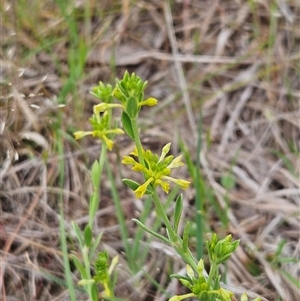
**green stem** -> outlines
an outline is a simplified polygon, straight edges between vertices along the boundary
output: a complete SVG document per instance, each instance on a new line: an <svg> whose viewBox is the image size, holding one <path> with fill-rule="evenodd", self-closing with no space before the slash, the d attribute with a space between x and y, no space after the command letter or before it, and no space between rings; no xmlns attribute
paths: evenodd
<svg viewBox="0 0 300 301"><path fill-rule="evenodd" d="M90 210L91 213L89 217L89 225L91 228L91 229L93 228L93 224L96 213L97 210L99 206L100 200L100 181L98 185L94 192L95 196L96 196L95 199L96 204L92 204L92 202L91 201L90 206L92 206L97 209L95 210L96 211ZM100 180L101 181L104 164L106 160L107 156L107 147L103 142L99 158L99 164Z"/></svg>
<svg viewBox="0 0 300 301"><path fill-rule="evenodd" d="M158 215L164 223L168 231L168 234L170 239L173 243L177 243L178 241L179 236L177 234L174 230L169 219L161 202L159 198L155 189L153 189L153 194L152 194L156 209Z"/></svg>
<svg viewBox="0 0 300 301"><path fill-rule="evenodd" d="M214 262L212 262L211 265L210 271L208 276L207 283L209 287L212 287L212 282L215 277L216 277L218 269L218 265Z"/></svg>
<svg viewBox="0 0 300 301"><path fill-rule="evenodd" d="M59 177L59 181L61 192L59 196L59 221L60 237L61 247L63 255L64 271L67 284L70 296L70 301L74 301L76 300L74 284L72 278L72 274L69 261L67 241L65 224L64 209L63 197L64 177L65 168L64 167L64 156L62 134L59 130L57 133L58 137L57 141L58 152L61 158L59 161L59 168L60 172ZM59 115L60 120L61 122L61 115Z"/></svg>
<svg viewBox="0 0 300 301"><path fill-rule="evenodd" d="M204 191L203 178L200 174L200 155L202 144L202 140L201 136L202 132L202 111L201 109L199 125L198 127L197 150L196 163L195 176L194 181L195 179L196 198L195 196L196 203L196 208L197 212L196 217L196 227L197 225L196 237L197 241L196 246L197 259L203 258L203 248L204 244L203 239L203 235L204 231L203 226L203 209Z"/></svg>
<svg viewBox="0 0 300 301"><path fill-rule="evenodd" d="M159 198L155 189L152 190L154 190L152 195L156 207L157 215L161 218L165 225L168 231L169 238L171 242L172 245L176 251L186 263L192 267L195 273L198 273L197 269L198 270L196 262L190 250L188 248L188 252L184 252L182 245L182 239L174 230L168 218L164 208Z"/></svg>
<svg viewBox="0 0 300 301"><path fill-rule="evenodd" d="M162 204L154 187L152 195L155 205L157 212L157 214L161 219L167 228L169 239L173 247L186 263L190 265L197 274L197 265L195 260L190 250L189 249L187 254L182 247L182 240L180 236L175 232L168 217ZM141 142L139 136L137 123L136 118L135 120L131 120L134 137L135 142L139 157L139 162L144 165L143 150Z"/></svg>
<svg viewBox="0 0 300 301"><path fill-rule="evenodd" d="M111 185L111 190L116 211L117 218L120 225L121 237L122 237L126 255L128 259L130 268L133 272L134 271L135 263L132 257L132 251L130 248L128 240L129 239L129 235L127 230L127 226L121 202L115 182L113 174L109 162L106 162L106 167Z"/></svg>
<svg viewBox="0 0 300 301"><path fill-rule="evenodd" d="M135 143L138 153L139 158L139 162L143 165L144 165L143 150L139 135L137 121L136 119L132 119L131 121L132 125L132 128L134 136Z"/></svg>
<svg viewBox="0 0 300 301"><path fill-rule="evenodd" d="M84 246L82 250L84 265L87 275L87 279L92 279L90 270L90 266L89 251L88 247ZM92 295L92 287L89 283L86 287L87 292L89 295L90 299L94 301Z"/></svg>

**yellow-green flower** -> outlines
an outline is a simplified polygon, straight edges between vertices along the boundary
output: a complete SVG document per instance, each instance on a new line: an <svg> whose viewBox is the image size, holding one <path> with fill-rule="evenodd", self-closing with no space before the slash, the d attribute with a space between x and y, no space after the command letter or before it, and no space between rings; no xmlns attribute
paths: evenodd
<svg viewBox="0 0 300 301"><path fill-rule="evenodd" d="M156 99L152 97L149 98L138 103L139 108L140 107L145 105L150 106L155 106L157 103L158 102L157 99Z"/></svg>
<svg viewBox="0 0 300 301"><path fill-rule="evenodd" d="M77 140L89 135L91 135L100 139L106 145L109 150L112 150L114 142L109 138L108 139L108 135L113 134L115 135L124 134L124 132L122 129L118 128L113 129L109 129L108 115L106 111L101 118L99 112L95 112L92 118L90 118L90 122L94 130L90 131L80 131L74 132L75 139Z"/></svg>
<svg viewBox="0 0 300 301"><path fill-rule="evenodd" d="M157 154L153 154L150 150L144 151L143 149L143 164L139 162L131 156L124 156L122 162L124 164L128 165L132 165L132 170L143 173L145 177L145 182L138 187L135 191L136 197L139 198L143 196L149 186L155 187L160 186L167 194L170 189L170 184L167 182L172 182L184 189L188 188L190 182L183 179L177 179L170 176L171 169L180 167L184 164L181 161L181 155L175 158L171 155L166 157L170 150L171 143L167 143L163 148L159 158ZM132 153L129 153L135 157L139 157L136 149Z"/></svg>
<svg viewBox="0 0 300 301"><path fill-rule="evenodd" d="M114 257L109 267L109 260L108 255L106 251L98 253L98 256L95 261L95 275L93 278L94 281L103 285L105 293L105 296L110 297L114 296L113 295L112 286L112 280L111 282L112 277L112 273L115 267L118 262L118 256Z"/></svg>
<svg viewBox="0 0 300 301"><path fill-rule="evenodd" d="M109 109L115 108L119 108L124 109L124 106L121 104L116 104L104 103L100 103L94 106L94 112L104 112Z"/></svg>
<svg viewBox="0 0 300 301"><path fill-rule="evenodd" d="M76 131L78 132L74 132L75 139L78 140L84 137L85 136L94 134L93 133L93 131Z"/></svg>
<svg viewBox="0 0 300 301"><path fill-rule="evenodd" d="M181 296L176 295L170 298L169 301L179 301L183 300L187 298L194 297L196 297L196 295L192 293L187 293L189 294L179 295Z"/></svg>

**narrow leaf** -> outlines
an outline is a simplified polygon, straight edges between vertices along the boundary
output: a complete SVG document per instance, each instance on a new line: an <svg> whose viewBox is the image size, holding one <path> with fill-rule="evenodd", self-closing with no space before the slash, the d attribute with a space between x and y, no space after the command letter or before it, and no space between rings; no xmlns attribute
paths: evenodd
<svg viewBox="0 0 300 301"><path fill-rule="evenodd" d="M122 179L122 182L127 185L130 189L134 191L135 190L141 185L137 182L133 180L127 178L123 178L125 179Z"/></svg>
<svg viewBox="0 0 300 301"><path fill-rule="evenodd" d="M94 216L96 212L98 209L99 202L98 201L97 191L96 191L91 195L90 199L89 214L90 216Z"/></svg>
<svg viewBox="0 0 300 301"><path fill-rule="evenodd" d="M89 248L91 246L92 240L92 231L90 226L88 225L87 225L84 230L84 235L85 245Z"/></svg>
<svg viewBox="0 0 300 301"><path fill-rule="evenodd" d="M169 240L163 236L153 231L148 228L142 223L139 220L135 219L131 219L135 222L143 229L147 232L149 233L155 237L170 245L171 244Z"/></svg>
<svg viewBox="0 0 300 301"><path fill-rule="evenodd" d="M95 251L97 248L99 244L102 237L103 233L100 233L96 238L91 246L90 255L90 259L92 259L94 255Z"/></svg>
<svg viewBox="0 0 300 301"><path fill-rule="evenodd" d="M127 101L126 108L126 112L131 119L135 119L137 117L138 113L138 106L136 98L135 99L132 95Z"/></svg>
<svg viewBox="0 0 300 301"><path fill-rule="evenodd" d="M174 216L174 230L177 234L178 231L178 228L180 220L182 214L183 204L182 194L180 194L177 198L176 200Z"/></svg>
<svg viewBox="0 0 300 301"><path fill-rule="evenodd" d="M79 242L81 248L83 248L84 244L82 233L78 225L73 220L72 225L74 230L77 238Z"/></svg>
<svg viewBox="0 0 300 301"><path fill-rule="evenodd" d="M133 131L130 117L124 112L123 112L121 117L122 121L123 127L128 136L133 140L134 140L134 133Z"/></svg>
<svg viewBox="0 0 300 301"><path fill-rule="evenodd" d="M92 301L97 301L99 300L98 295L98 291L97 287L95 283L93 283L91 287L91 293Z"/></svg>
<svg viewBox="0 0 300 301"><path fill-rule="evenodd" d="M70 255L78 271L80 272L82 280L83 279L87 279L88 277L87 273L83 265L77 257L73 254Z"/></svg>
<svg viewBox="0 0 300 301"><path fill-rule="evenodd" d="M99 186L100 182L100 168L99 163L96 159L92 166L91 174L91 178L94 190L97 190Z"/></svg>
<svg viewBox="0 0 300 301"><path fill-rule="evenodd" d="M135 191L140 185L139 183L133 180L127 178L123 178L125 179L122 179L122 182L126 184L131 190ZM151 194L152 192L148 189L147 188L145 194Z"/></svg>
<svg viewBox="0 0 300 301"><path fill-rule="evenodd" d="M189 222L188 221L184 229L183 236L183 241L182 245L184 252L187 252L189 248L188 249L189 236L191 228L191 223Z"/></svg>

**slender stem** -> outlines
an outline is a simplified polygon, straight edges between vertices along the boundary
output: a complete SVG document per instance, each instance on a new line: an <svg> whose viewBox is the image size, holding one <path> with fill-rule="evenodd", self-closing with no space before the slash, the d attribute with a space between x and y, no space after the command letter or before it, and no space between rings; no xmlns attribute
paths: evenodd
<svg viewBox="0 0 300 301"><path fill-rule="evenodd" d="M165 225L168 231L169 237L170 240L174 248L186 263L192 267L195 273L198 273L197 269L197 265L195 260L190 250L189 249L187 253L183 250L182 245L182 240L180 236L175 232L171 224L163 206L157 194L156 190L154 190L152 196L153 194L153 199L155 204L158 216L161 218Z"/></svg>
<svg viewBox="0 0 300 301"><path fill-rule="evenodd" d="M106 162L106 167L111 185L111 190L116 211L117 218L120 225L121 237L122 237L126 255L128 259L131 271L134 271L135 265L134 258L131 256L133 255L128 242L129 234L127 230L127 227L123 209L122 207L120 198L117 189L111 167L109 162Z"/></svg>
<svg viewBox="0 0 300 301"><path fill-rule="evenodd" d="M169 237L170 235L170 240L175 243L176 242L178 241L178 237L179 237L175 231L174 230L171 224L163 206L161 202L155 189L153 189L153 194L152 194L158 216L161 218L165 225L168 231Z"/></svg>
<svg viewBox="0 0 300 301"><path fill-rule="evenodd" d="M188 264L194 269L195 273L197 273L197 265L195 260L190 250L189 249L187 254L182 247L182 240L180 236L175 232L168 217L155 189L154 187L152 195L155 205L157 212L157 214L161 219L167 228L170 241L174 248L184 261ZM144 165L143 150L141 142L139 136L137 122L136 120L132 120L132 127L134 135L135 142L139 157L139 162Z"/></svg>
<svg viewBox="0 0 300 301"><path fill-rule="evenodd" d="M200 175L200 155L202 144L202 140L201 136L202 132L202 110L200 110L200 117L198 129L197 151L196 162L195 176L195 180L196 198L195 196L196 204L196 209L198 213L196 215L196 224L197 228L196 235L197 240L196 247L197 258L199 259L203 257L203 245L204 247L203 236L204 231L203 226L203 209L204 193L203 180L201 176Z"/></svg>
<svg viewBox="0 0 300 301"><path fill-rule="evenodd" d="M64 162L64 153L62 135L62 131L57 131L57 149L61 159L59 159L59 183L61 191L59 195L59 221L60 237L61 249L63 254L64 272L70 296L70 301L74 301L76 300L74 284L72 280L72 274L70 266L67 241L65 224L64 211L63 192L65 171ZM62 115L60 113L59 118L61 124Z"/></svg>
<svg viewBox="0 0 300 301"><path fill-rule="evenodd" d="M144 165L143 150L139 135L138 130L137 120L135 119L133 120L131 120L133 133L134 135L135 144L137 149L139 158L139 162L143 165Z"/></svg>
<svg viewBox="0 0 300 301"><path fill-rule="evenodd" d="M90 266L89 249L87 246L84 246L82 250L83 260L84 261L84 265L87 275L87 279L92 279L91 274ZM92 295L92 288L90 284L89 283L86 287L87 293L88 293L91 300L93 300Z"/></svg>
<svg viewBox="0 0 300 301"><path fill-rule="evenodd" d="M213 279L213 277L214 279L216 275L218 270L218 265L214 262L212 262L211 265L210 271L208 276L207 283L209 286L210 287L211 287Z"/></svg>
<svg viewBox="0 0 300 301"><path fill-rule="evenodd" d="M96 199L92 202L90 202L90 206L91 206L96 210L91 210L91 207L89 211L91 213L89 216L89 225L91 228L92 230L97 209L98 209L100 201L100 182L99 182L97 187L94 192L95 198ZM99 158L99 171L100 175L99 177L100 181L101 181L104 164L106 160L107 148L107 147L103 142ZM95 201L95 205L94 203Z"/></svg>

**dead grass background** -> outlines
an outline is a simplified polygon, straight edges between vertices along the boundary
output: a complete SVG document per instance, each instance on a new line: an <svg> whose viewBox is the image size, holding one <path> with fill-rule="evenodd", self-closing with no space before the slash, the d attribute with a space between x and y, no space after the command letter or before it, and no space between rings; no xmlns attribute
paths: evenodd
<svg viewBox="0 0 300 301"><path fill-rule="evenodd" d="M259 294L268 300L299 301L300 254L299 231L299 149L300 145L299 102L300 95L299 78L300 7L297 1L192 0L172 1L76 1L73 9L70 1L66 17L62 14L56 1L24 1L2 1L1 14L1 71L0 161L1 198L0 243L1 267L0 284L1 300L69 300L63 279L63 268L59 243L58 197L61 192L64 196L67 231L73 219L83 226L88 221L87 204L91 190L89 179L89 168L94 159L98 158L100 147L95 141L87 139L76 144L70 139L74 130L88 127L87 121L96 100L88 93L99 81L110 82L128 70L149 81L147 93L160 99L157 107L144 110L141 120L143 141L147 146L157 150L165 143L172 141L173 152L178 151L179 137L183 140L194 161L196 156L197 125L202 111L203 133L203 145L200 157L202 174L216 201L215 205L227 214L228 225L225 229L213 206L206 201L205 214L208 228L222 235L232 232L235 238L241 238L241 245L228 264L227 283L238 292L246 289ZM158 242L145 240L150 247L149 258L144 268L172 295L181 291L177 282L169 279L168 274L185 267L174 255ZM123 252L108 181L104 181L96 231L104 231L102 245L111 255ZM167 300L167 296L158 290L142 275L130 275L126 267L126 261L122 259L117 290L119 295L130 300ZM116 166L115 171L130 232L133 237L136 229L130 218L139 216L143 206L120 182L118 156L126 153L133 147L128 139L120 138L109 158ZM75 16L78 36L87 47L87 56L82 72L71 74L69 62L71 36L68 26L69 15ZM58 130L64 132L64 191L59 188L59 171L56 139ZM185 192L185 218L194 219L194 189ZM227 175L233 177L235 186L226 190L220 179ZM70 252L76 252L76 243L70 238ZM66 89L66 83L72 74L71 89ZM58 116L62 116L61 129L57 128ZM79 301L85 298L78 290Z"/></svg>

